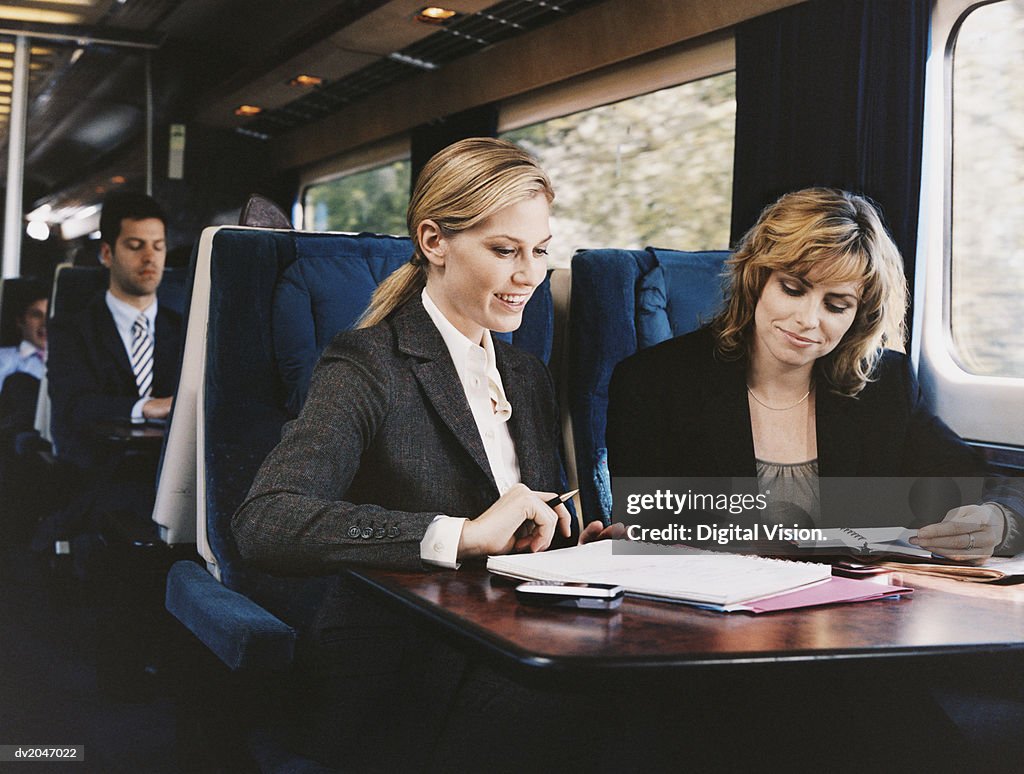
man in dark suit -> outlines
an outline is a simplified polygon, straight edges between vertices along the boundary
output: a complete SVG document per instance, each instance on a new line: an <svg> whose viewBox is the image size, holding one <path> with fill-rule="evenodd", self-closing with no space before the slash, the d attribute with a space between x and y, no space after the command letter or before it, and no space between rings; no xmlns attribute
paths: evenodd
<svg viewBox="0 0 1024 774"><path fill-rule="evenodd" d="M156 293L162 278L166 251L166 219L160 206L148 196L128 192L107 197L101 219L101 261L110 271L108 291L93 298L82 312L69 317L56 317L52 324L49 366L49 390L52 403L52 428L58 455L88 469L101 462L103 449L96 432L97 422L143 423L148 420L164 420L169 414L176 380L181 321L177 314L158 305Z"/></svg>
<svg viewBox="0 0 1024 774"><path fill-rule="evenodd" d="M64 531L74 533L84 524L102 529L114 512L122 523L127 520L152 531L150 520L157 461L155 453L139 453L125 444L112 442L103 426L112 423L127 426L162 421L168 417L176 384L181 323L179 315L158 305L156 293L162 278L166 251L166 218L160 206L150 197L135 193L119 193L106 198L101 218L101 261L110 271L107 291L96 295L79 313L57 314L51 322L48 376L52 410L51 426L57 456L73 463L85 482L75 514L66 514Z"/></svg>

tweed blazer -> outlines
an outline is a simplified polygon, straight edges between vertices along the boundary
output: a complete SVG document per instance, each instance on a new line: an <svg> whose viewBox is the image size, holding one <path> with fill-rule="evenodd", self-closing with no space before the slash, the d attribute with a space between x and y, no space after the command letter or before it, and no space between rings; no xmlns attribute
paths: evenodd
<svg viewBox="0 0 1024 774"><path fill-rule="evenodd" d="M132 408L139 398L134 375L126 350L105 300L105 293L98 293L79 314L56 317L50 326L47 368L48 386L52 407L51 426L59 455L85 467L91 467L103 461L104 447L98 441L91 426L100 421L130 421ZM152 392L153 397L173 396L177 383L181 334L181 319L178 313L159 305L155 323L155 341Z"/></svg>
<svg viewBox="0 0 1024 774"><path fill-rule="evenodd" d="M332 571L342 562L420 566L419 542L437 514L475 518L500 497L473 416L445 342L416 296L377 327L340 333L326 348L314 372L307 400L298 418L285 426L280 444L266 457L246 499L231 520L241 556L265 569L283 573ZM546 367L530 354L495 340L496 364L513 411L509 424L524 484L535 490L557 492L562 485L558 418L552 381Z"/></svg>
<svg viewBox="0 0 1024 774"><path fill-rule="evenodd" d="M743 361L725 361L716 355L712 332L706 327L634 354L616 367L610 385L607 441L611 471L618 476L669 476L756 477L756 467ZM886 350L871 381L856 398L844 397L822 388L816 392L816 433L819 476L968 476L986 473L984 463L954 432L928 410L906 355Z"/></svg>

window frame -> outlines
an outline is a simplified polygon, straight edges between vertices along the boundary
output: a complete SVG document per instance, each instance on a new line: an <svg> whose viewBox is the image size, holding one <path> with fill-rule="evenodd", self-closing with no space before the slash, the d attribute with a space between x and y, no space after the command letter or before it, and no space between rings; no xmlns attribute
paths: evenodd
<svg viewBox="0 0 1024 774"><path fill-rule="evenodd" d="M499 113L498 134L503 133L541 122L555 119L724 73L735 69L735 40L732 31L711 34L650 54L557 83L503 102Z"/></svg>
<svg viewBox="0 0 1024 774"><path fill-rule="evenodd" d="M1024 378L971 374L959 361L951 327L953 147L953 53L961 24L975 9L1001 0L937 0L932 14L931 33L932 45L926 68L924 133L919 233L916 266L915 307L911 353L929 406L963 438L973 441L1011 447L1024 446Z"/></svg>
<svg viewBox="0 0 1024 774"><path fill-rule="evenodd" d="M675 86L735 69L735 41L731 30L713 33L535 90L503 101L499 111L498 134L526 126ZM387 138L306 168L300 175L298 196L296 200L294 221L306 229L310 228L305 205L308 188L411 156L410 135L406 133Z"/></svg>

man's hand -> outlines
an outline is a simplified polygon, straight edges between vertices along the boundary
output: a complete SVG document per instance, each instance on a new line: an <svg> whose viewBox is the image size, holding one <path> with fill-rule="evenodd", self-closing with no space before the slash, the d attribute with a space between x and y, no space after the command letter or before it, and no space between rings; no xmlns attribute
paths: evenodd
<svg viewBox="0 0 1024 774"><path fill-rule="evenodd" d="M464 523L458 551L459 561L480 556L528 550L534 552L546 549L550 544L557 526L565 537L571 536L570 516L563 503L551 508L544 503L555 497L554 493L534 492L521 483L509 489L506 493L481 515Z"/></svg>
<svg viewBox="0 0 1024 774"><path fill-rule="evenodd" d="M151 398L142 405L142 414L145 419L166 419L169 415L173 400L172 396L163 398Z"/></svg>

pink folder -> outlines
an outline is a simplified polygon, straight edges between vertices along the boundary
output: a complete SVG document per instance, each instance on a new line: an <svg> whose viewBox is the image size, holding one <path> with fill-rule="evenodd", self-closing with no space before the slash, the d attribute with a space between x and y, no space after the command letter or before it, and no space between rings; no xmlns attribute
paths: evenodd
<svg viewBox="0 0 1024 774"><path fill-rule="evenodd" d="M755 613L763 613L829 604L868 601L912 593L911 588L878 583L834 576L822 582L803 587L796 590L734 605L728 606L727 611L749 611Z"/></svg>

